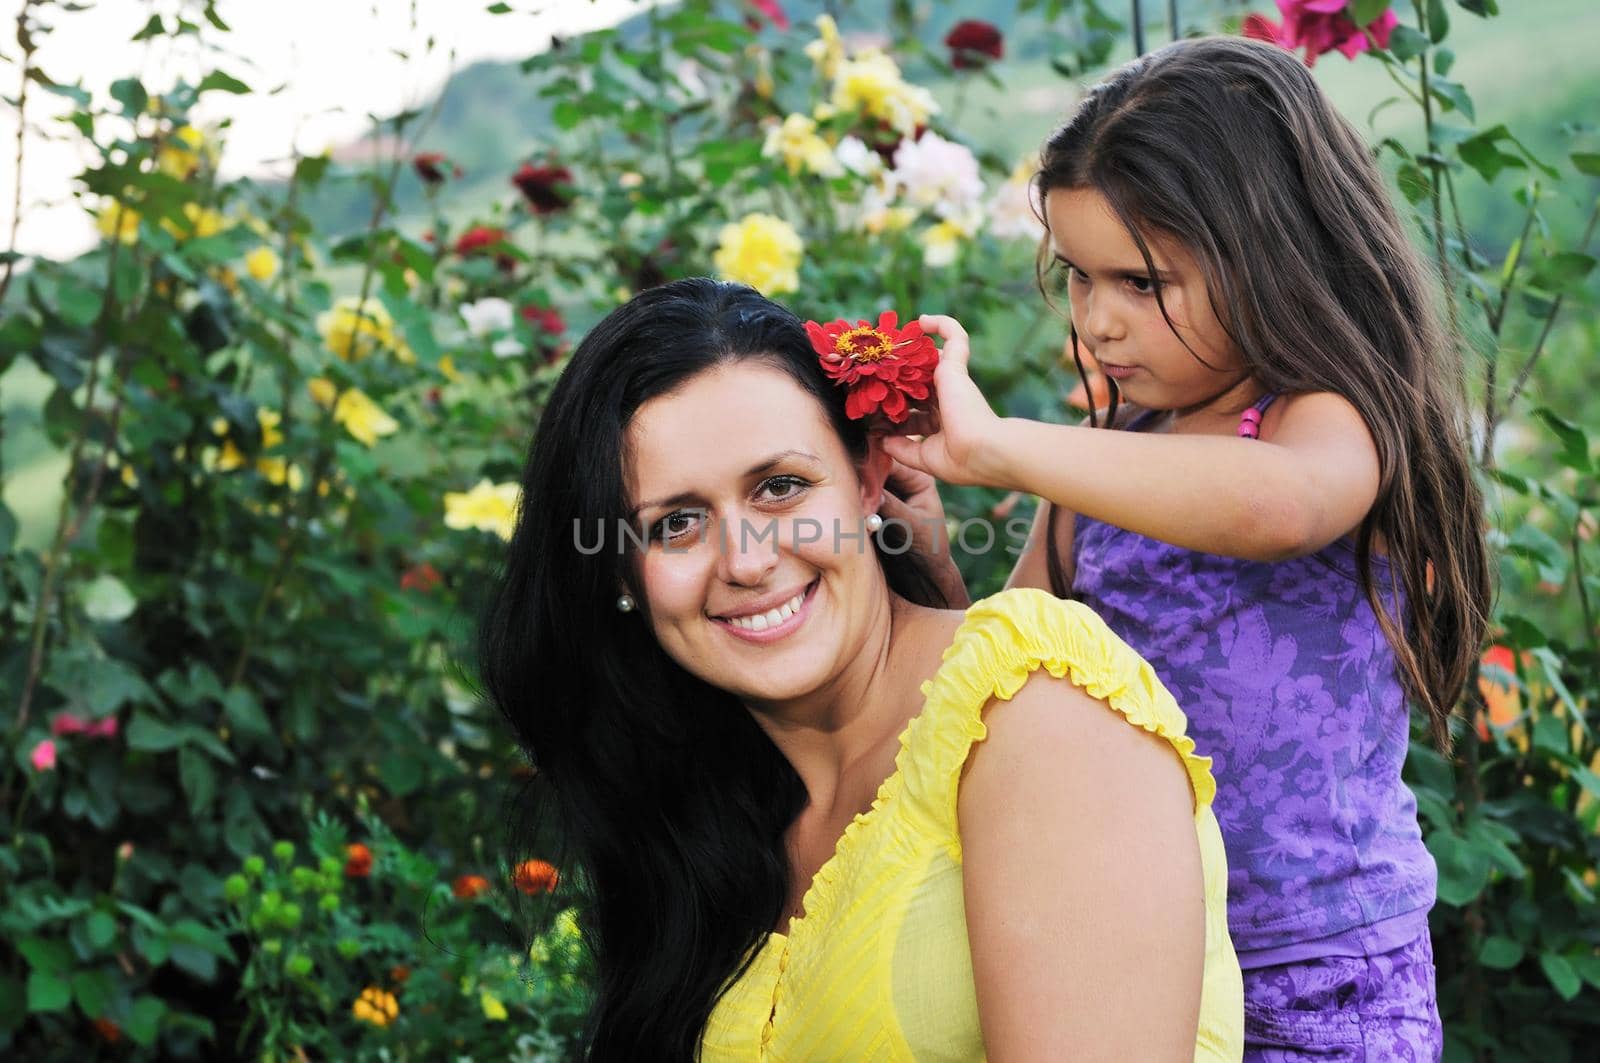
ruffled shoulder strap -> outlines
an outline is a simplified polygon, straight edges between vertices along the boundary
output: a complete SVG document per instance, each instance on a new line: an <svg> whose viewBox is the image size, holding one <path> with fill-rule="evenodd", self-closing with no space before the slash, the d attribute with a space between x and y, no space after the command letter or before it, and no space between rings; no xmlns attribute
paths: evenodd
<svg viewBox="0 0 1600 1063"><path fill-rule="evenodd" d="M1196 755L1193 740L1186 735L1188 721L1149 663L1111 631L1097 613L1079 602L1063 600L1036 588L1017 588L997 593L970 606L934 677L923 684L924 708L904 734L903 782L908 799L941 822L954 826L958 783L973 743L987 736L982 711L991 699L1010 700L1040 666L1059 679L1063 677L1123 715L1130 723L1166 738L1179 753L1189 773L1197 807L1209 805L1216 794L1210 758Z"/></svg>

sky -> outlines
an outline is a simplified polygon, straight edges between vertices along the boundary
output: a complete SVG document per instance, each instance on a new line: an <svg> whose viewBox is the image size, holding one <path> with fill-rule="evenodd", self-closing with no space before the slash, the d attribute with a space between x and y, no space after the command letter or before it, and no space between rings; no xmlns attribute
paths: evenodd
<svg viewBox="0 0 1600 1063"><path fill-rule="evenodd" d="M76 0L89 11L66 12L53 1L33 8L49 32L36 35L35 65L57 83L79 83L102 101L113 80L137 75L152 93L182 76L191 81L218 66L256 90L248 96L209 92L196 116L203 126L231 118L220 165L223 176L275 174L295 152L311 154L354 140L370 128L369 113L387 115L430 99L454 70L483 59L520 59L546 48L552 35L564 36L616 22L646 6L651 0L508 0L509 14L489 14L490 0L217 0L216 11L232 32L223 34L206 27L208 46L191 38L130 42L154 13L171 25L180 12L192 22L203 23L201 0ZM68 101L31 85L28 91L18 251L64 258L85 250L96 237L76 197L76 176L92 158L58 117L71 109ZM15 106L0 103L0 249L8 245L17 180ZM0 96L14 102L20 75L20 54L14 27L25 0L0 0Z"/></svg>

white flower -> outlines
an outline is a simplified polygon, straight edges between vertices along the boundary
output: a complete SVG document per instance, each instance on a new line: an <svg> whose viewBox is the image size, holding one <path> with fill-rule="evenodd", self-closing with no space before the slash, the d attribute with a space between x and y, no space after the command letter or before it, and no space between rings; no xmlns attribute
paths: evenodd
<svg viewBox="0 0 1600 1063"><path fill-rule="evenodd" d="M830 178L842 175L843 171L826 141L816 133L816 122L806 114L792 113L779 125L774 125L768 132L762 151L763 157L782 159L791 174L797 174L803 169L811 173Z"/></svg>
<svg viewBox="0 0 1600 1063"><path fill-rule="evenodd" d="M975 235L978 216L972 213L966 215L949 218L938 223L924 232L921 237L924 264L930 268L940 268L952 264L957 258L963 244Z"/></svg>
<svg viewBox="0 0 1600 1063"><path fill-rule="evenodd" d="M1043 237L1045 230L1035 213L1032 192L1032 178L1037 169L1035 160L1025 158L1013 171L1007 180L998 188L989 205L989 231L999 239L1024 239L1036 242Z"/></svg>
<svg viewBox="0 0 1600 1063"><path fill-rule="evenodd" d="M844 169L862 178L873 179L883 172L884 166L881 156L866 145L860 138L850 135L842 139L834 150L835 158Z"/></svg>
<svg viewBox="0 0 1600 1063"><path fill-rule="evenodd" d="M512 328L514 316L512 305L508 300L496 297L488 297L474 303L464 304L460 307L460 314L465 321L471 335L477 338L482 338L495 332L503 332Z"/></svg>
<svg viewBox="0 0 1600 1063"><path fill-rule="evenodd" d="M934 133L926 132L919 140L903 140L893 155L895 166L888 176L890 189L916 207L931 210L943 219L966 213L981 200L984 190L977 160L971 151L963 145L946 140Z"/></svg>
<svg viewBox="0 0 1600 1063"><path fill-rule="evenodd" d="M508 336L498 340L491 346L491 352L498 358L507 359L519 356L526 351L523 345L517 338Z"/></svg>

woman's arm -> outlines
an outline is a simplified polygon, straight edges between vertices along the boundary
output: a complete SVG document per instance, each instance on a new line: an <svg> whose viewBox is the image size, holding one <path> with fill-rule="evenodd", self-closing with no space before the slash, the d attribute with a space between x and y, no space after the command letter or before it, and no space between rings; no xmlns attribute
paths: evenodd
<svg viewBox="0 0 1600 1063"><path fill-rule="evenodd" d="M1139 728L1068 682L1039 671L1009 702L990 706L988 739L976 746L958 797L966 913L981 1025L991 1063L1069 1058L1078 1061L1191 1061L1194 1057L1204 965L1205 923L1202 869L1189 779L1170 743Z"/></svg>

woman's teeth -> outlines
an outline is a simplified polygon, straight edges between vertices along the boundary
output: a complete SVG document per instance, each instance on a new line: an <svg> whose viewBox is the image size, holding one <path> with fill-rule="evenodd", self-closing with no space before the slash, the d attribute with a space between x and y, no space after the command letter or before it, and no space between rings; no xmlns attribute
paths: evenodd
<svg viewBox="0 0 1600 1063"><path fill-rule="evenodd" d="M802 591L784 604L763 614L729 619L730 624L741 629L759 632L778 625L797 612L805 598L805 592Z"/></svg>

